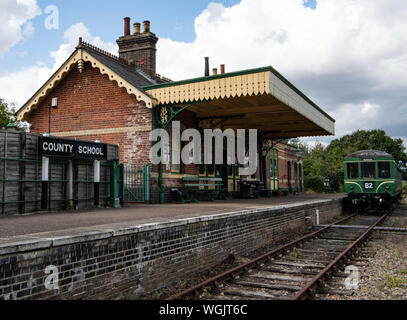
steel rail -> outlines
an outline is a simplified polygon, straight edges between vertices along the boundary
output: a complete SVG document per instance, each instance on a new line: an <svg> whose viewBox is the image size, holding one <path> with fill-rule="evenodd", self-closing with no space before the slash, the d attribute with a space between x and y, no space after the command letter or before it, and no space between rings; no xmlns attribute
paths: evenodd
<svg viewBox="0 0 407 320"><path fill-rule="evenodd" d="M169 297L163 300L177 300L188 296L195 295L196 292L204 287L208 286L217 285L218 283L230 278L232 278L236 275L247 271L251 266L257 265L274 256L288 249L293 246L310 239L325 231L329 228L334 225L348 220L358 215L357 213L342 219L330 225L302 237L277 248L255 258L245 263L219 274L204 281L194 286L179 293Z"/></svg>
<svg viewBox="0 0 407 320"><path fill-rule="evenodd" d="M327 266L322 270L305 285L293 298L293 300L306 299L313 296L312 291L322 284L323 280L336 266L338 264L349 255L360 245L364 242L377 225L379 225L393 210L393 208L386 213L382 216L372 225L357 239L351 244L343 251Z"/></svg>

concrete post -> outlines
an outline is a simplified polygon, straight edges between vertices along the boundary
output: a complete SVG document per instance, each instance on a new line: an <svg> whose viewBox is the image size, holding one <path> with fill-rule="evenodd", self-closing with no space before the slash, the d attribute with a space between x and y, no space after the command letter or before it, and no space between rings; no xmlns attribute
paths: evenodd
<svg viewBox="0 0 407 320"><path fill-rule="evenodd" d="M48 205L49 175L49 158L43 156L42 159L42 178L41 203L41 210L46 210L48 209ZM45 132L44 134L43 132L43 136L49 136L49 133Z"/></svg>
<svg viewBox="0 0 407 320"><path fill-rule="evenodd" d="M72 209L74 205L73 200L74 199L73 194L73 164L72 160L68 160L67 173L67 181L68 179L67 188L67 194L68 206Z"/></svg>
<svg viewBox="0 0 407 320"><path fill-rule="evenodd" d="M49 158L43 156L42 159L42 181L41 200L41 210L47 210L48 208L48 202L49 182L49 174L48 176L49 170Z"/></svg>
<svg viewBox="0 0 407 320"><path fill-rule="evenodd" d="M97 207L99 206L99 199L100 181L100 161L98 160L94 160L94 206ZM98 139L94 141L97 143L100 143L100 140Z"/></svg>
<svg viewBox="0 0 407 320"><path fill-rule="evenodd" d="M99 206L99 199L100 181L100 161L98 160L94 160L94 206Z"/></svg>

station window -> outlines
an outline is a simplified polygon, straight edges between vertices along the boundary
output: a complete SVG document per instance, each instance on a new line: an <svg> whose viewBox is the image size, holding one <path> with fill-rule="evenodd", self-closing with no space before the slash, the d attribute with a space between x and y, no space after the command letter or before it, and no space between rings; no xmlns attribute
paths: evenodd
<svg viewBox="0 0 407 320"><path fill-rule="evenodd" d="M354 179L359 177L358 170L358 163L348 163L347 166L348 179Z"/></svg>
<svg viewBox="0 0 407 320"><path fill-rule="evenodd" d="M274 163L273 159L270 159L270 168L269 166L270 170L270 178L272 179L274 178L273 173L274 175L274 169L273 171L274 167Z"/></svg>
<svg viewBox="0 0 407 320"><path fill-rule="evenodd" d="M378 164L379 174L379 178L390 178L390 163L388 162L379 162Z"/></svg>
<svg viewBox="0 0 407 320"><path fill-rule="evenodd" d="M181 162L178 164L172 163L171 161L171 172L174 173L181 173ZM174 156L179 158L180 160L180 150L173 148L172 151L174 154ZM172 162L172 159L171 160Z"/></svg>
<svg viewBox="0 0 407 320"><path fill-rule="evenodd" d="M362 162L361 164L362 178L375 178L375 163L373 162Z"/></svg>

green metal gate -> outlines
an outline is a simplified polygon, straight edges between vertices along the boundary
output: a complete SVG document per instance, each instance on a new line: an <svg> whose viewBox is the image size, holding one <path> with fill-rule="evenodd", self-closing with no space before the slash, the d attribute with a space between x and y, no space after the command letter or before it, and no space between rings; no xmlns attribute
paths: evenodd
<svg viewBox="0 0 407 320"><path fill-rule="evenodd" d="M150 167L148 164L142 165L125 164L121 164L120 167L121 170L120 177L122 181L122 190L121 195L124 202L146 202L146 203L150 201Z"/></svg>

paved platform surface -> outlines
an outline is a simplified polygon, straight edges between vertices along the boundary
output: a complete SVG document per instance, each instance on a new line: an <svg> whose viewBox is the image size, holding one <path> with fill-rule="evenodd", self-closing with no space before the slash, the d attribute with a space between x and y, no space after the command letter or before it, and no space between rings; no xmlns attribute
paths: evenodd
<svg viewBox="0 0 407 320"><path fill-rule="evenodd" d="M219 200L212 202L208 202L202 201L198 203L190 204L128 204L122 208L112 209L114 208L97 209L74 211L65 211L41 213L13 216L0 217L0 240L12 237L38 233L104 225L121 223L136 224L163 222L176 219L218 214L244 210L266 208L288 204L313 202L319 200L325 200L342 198L346 194L318 194L304 195L303 194L293 196L250 199L241 199Z"/></svg>

